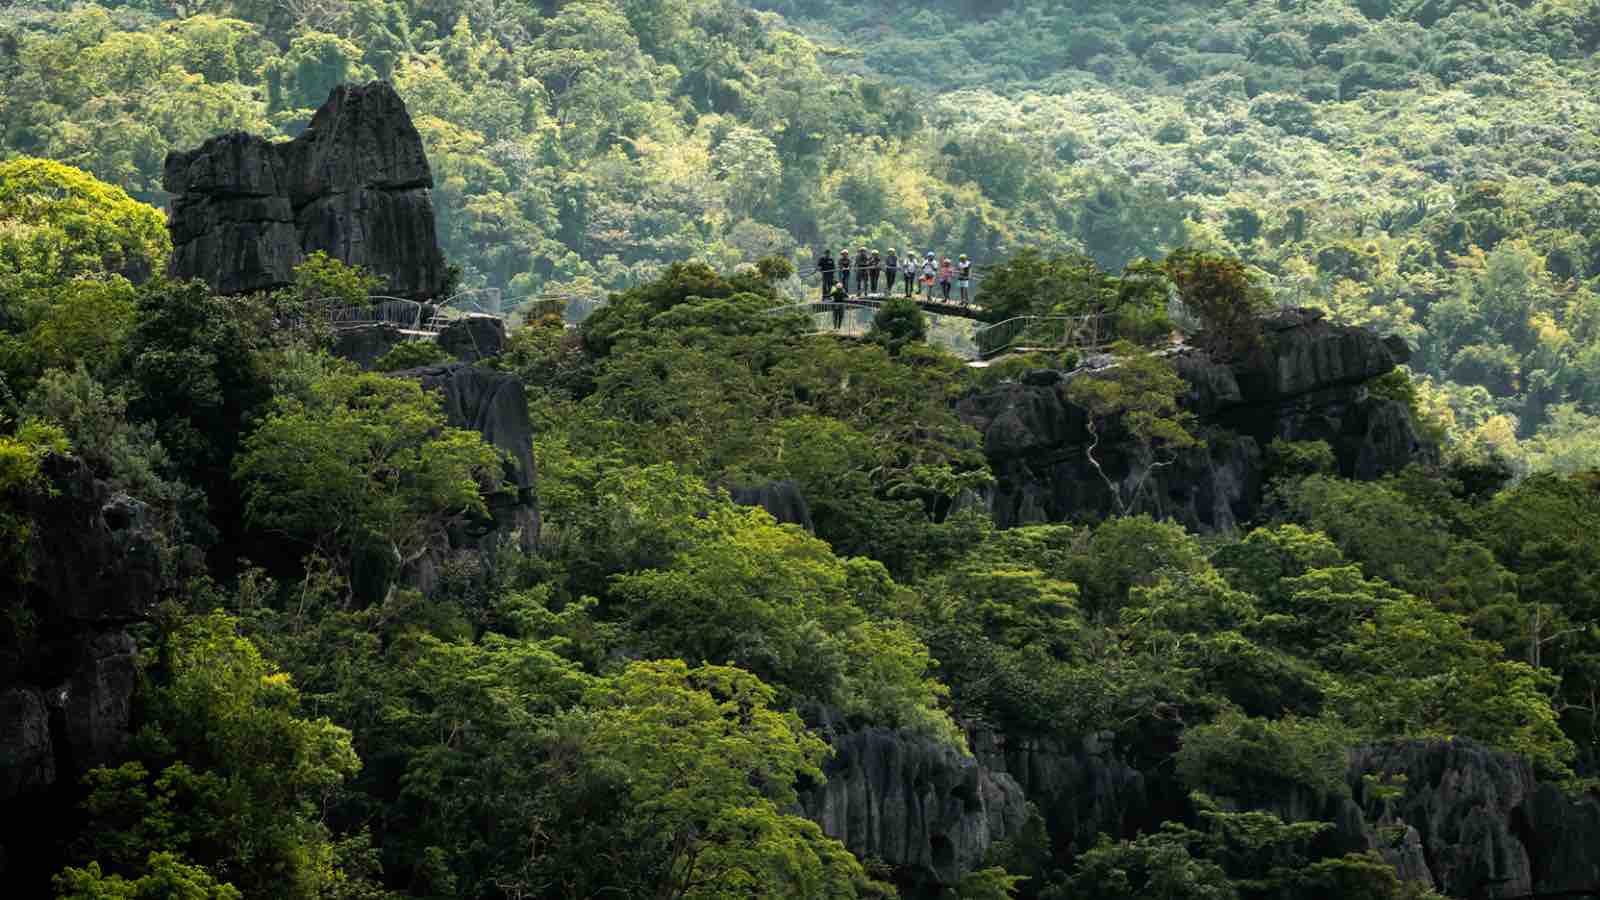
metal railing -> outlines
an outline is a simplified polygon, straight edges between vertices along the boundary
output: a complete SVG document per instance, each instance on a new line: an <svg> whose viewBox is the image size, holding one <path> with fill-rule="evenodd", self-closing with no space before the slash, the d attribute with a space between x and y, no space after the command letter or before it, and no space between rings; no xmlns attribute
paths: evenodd
<svg viewBox="0 0 1600 900"><path fill-rule="evenodd" d="M417 301L387 296L372 296L367 304L333 307L328 310L328 318L333 327L340 328L374 324L391 324L405 330L438 332L434 316L424 317L431 307Z"/></svg>
<svg viewBox="0 0 1600 900"><path fill-rule="evenodd" d="M879 308L883 305L880 301L861 300L841 303L831 302L800 303L771 309L768 314L777 315L791 314L802 316L807 322L807 330L810 334L827 332L858 336L869 332Z"/></svg>
<svg viewBox="0 0 1600 900"><path fill-rule="evenodd" d="M1111 343L1110 322L1107 316L1091 314L1082 316L1019 316L980 328L975 335L978 357L987 359L1010 350L1034 350L1055 351L1071 349L1097 349Z"/></svg>

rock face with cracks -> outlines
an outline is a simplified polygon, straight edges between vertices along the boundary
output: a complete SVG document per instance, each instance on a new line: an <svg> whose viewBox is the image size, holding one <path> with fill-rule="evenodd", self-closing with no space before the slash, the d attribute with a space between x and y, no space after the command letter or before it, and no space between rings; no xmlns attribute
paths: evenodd
<svg viewBox="0 0 1600 900"><path fill-rule="evenodd" d="M203 279L217 292L228 294L269 289L292 283L295 265L318 250L348 264L362 266L384 280L383 293L411 299L434 299L444 288L448 272L437 242L431 192L433 177L419 135L398 93L385 81L359 86L336 87L303 133L288 143L234 131L208 140L197 149L169 154L164 165L164 188L174 196L168 222L173 244L172 276Z"/></svg>
<svg viewBox="0 0 1600 900"><path fill-rule="evenodd" d="M90 768L117 762L131 737L137 646L126 628L149 614L166 582L159 550L160 538L144 504L109 487L77 458L53 455L42 460L42 473L50 486L20 498L34 528L25 579L0 572L0 596L15 603L32 624L0 653L0 809L0 880L26 883L42 874L29 871L35 860L53 858L53 846L72 811L72 800L62 800Z"/></svg>
<svg viewBox="0 0 1600 900"><path fill-rule="evenodd" d="M1248 362L1223 363L1194 348L1178 347L1168 357L1188 387L1182 403L1197 416L1196 433L1206 445L1179 452L1170 464L1154 468L1112 430L1095 453L1107 476L1131 497L1130 507L1202 530L1228 530L1255 515L1265 478L1265 449L1274 439L1328 442L1342 475L1369 480L1428 457L1434 451L1422 441L1404 403L1374 395L1366 385L1407 359L1403 342L1382 339L1366 329L1329 324L1316 310L1285 310L1263 320L1263 350ZM1104 516L1116 512L1116 500L1084 452L1092 440L1085 412L1067 400L1067 386L1073 379L1098 377L1116 363L1110 356L1092 357L1075 372L1035 371L1018 381L967 396L958 407L961 417L984 436L984 450L998 480L986 499L1000 527Z"/></svg>

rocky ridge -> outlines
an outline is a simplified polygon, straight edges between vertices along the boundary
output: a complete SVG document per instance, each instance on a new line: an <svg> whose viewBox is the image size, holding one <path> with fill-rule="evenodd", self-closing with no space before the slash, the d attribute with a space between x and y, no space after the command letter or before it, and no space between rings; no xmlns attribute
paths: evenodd
<svg viewBox="0 0 1600 900"><path fill-rule="evenodd" d="M1183 451L1172 464L1152 469L1128 443L1102 445L1099 458L1108 475L1128 493L1138 490L1133 507L1202 530L1227 530L1255 516L1264 480L1264 451L1272 440L1328 442L1343 476L1372 479L1431 455L1403 403L1373 395L1366 385L1409 359L1403 342L1381 338L1366 329L1329 323L1318 310L1283 310L1265 319L1262 351L1249 362L1221 363L1195 347L1177 347L1168 354L1188 388L1185 406L1196 415L1204 447ZM997 482L985 499L1000 527L1101 516L1115 512L1115 500L1083 452L1091 440L1085 413L1066 399L1066 386L1073 378L1092 377L1116 364L1111 357L1091 357L1075 372L1033 371L1020 380L967 396L957 406L961 417L979 431Z"/></svg>
<svg viewBox="0 0 1600 900"><path fill-rule="evenodd" d="M298 138L281 143L237 131L210 139L194 150L170 153L164 163L164 189L174 195L168 222L174 248L170 268L173 277L204 279L216 292L229 294L269 289L292 283L294 266L318 250L349 264L363 266L384 279L383 293L419 300L436 297L444 288L448 272L436 241L431 190L434 179L418 133L398 93L387 82L337 86Z"/></svg>

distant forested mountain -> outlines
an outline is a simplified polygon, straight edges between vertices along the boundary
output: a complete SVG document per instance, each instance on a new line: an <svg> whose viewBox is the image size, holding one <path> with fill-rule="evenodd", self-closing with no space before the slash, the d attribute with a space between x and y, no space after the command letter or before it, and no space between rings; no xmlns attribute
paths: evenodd
<svg viewBox="0 0 1600 900"><path fill-rule="evenodd" d="M292 135L339 81L392 78L418 119L436 172L444 249L463 270L463 286L596 299L691 256L723 268L773 253L805 262L823 247L938 248L988 262L1026 247L1080 251L1109 267L1187 244L1239 255L1259 268L1275 296L1403 333L1418 349L1426 396L1458 438L1482 441L1541 466L1594 461L1587 442L1600 383L1592 280L1600 275L1600 145L1596 62L1600 10L1592 0L1522 2L936 3L717 2L523 3L508 0L143 1L13 3L0 18L0 152L58 158L159 205L163 156L227 128Z"/></svg>

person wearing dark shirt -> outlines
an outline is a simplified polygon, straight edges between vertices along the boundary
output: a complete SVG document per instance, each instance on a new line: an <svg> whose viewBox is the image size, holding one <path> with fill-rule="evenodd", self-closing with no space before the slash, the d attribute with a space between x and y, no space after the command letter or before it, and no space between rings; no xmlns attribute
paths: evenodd
<svg viewBox="0 0 1600 900"><path fill-rule="evenodd" d="M883 266L885 280L884 293L886 297L893 293L898 269L898 262L895 248L890 247L884 259Z"/></svg>
<svg viewBox="0 0 1600 900"><path fill-rule="evenodd" d="M841 283L833 287L830 298L833 303L832 312L833 330L838 330L842 328L845 315L846 303L848 299L846 289Z"/></svg>
<svg viewBox="0 0 1600 900"><path fill-rule="evenodd" d="M878 285L883 263L882 257L878 251L874 249L869 260L869 277L870 293L874 295L878 294Z"/></svg>
<svg viewBox="0 0 1600 900"><path fill-rule="evenodd" d="M863 296L867 293L868 281L868 272L870 260L866 247L860 247L855 259L856 283L856 291L858 296Z"/></svg>
<svg viewBox="0 0 1600 900"><path fill-rule="evenodd" d="M834 283L835 268L833 259L829 250L824 249L821 256L816 263L817 270L821 274L822 288L822 302L827 302L830 297Z"/></svg>
<svg viewBox="0 0 1600 900"><path fill-rule="evenodd" d="M847 247L840 251L837 263L838 277L839 283L843 285L847 296L851 288L851 257Z"/></svg>

